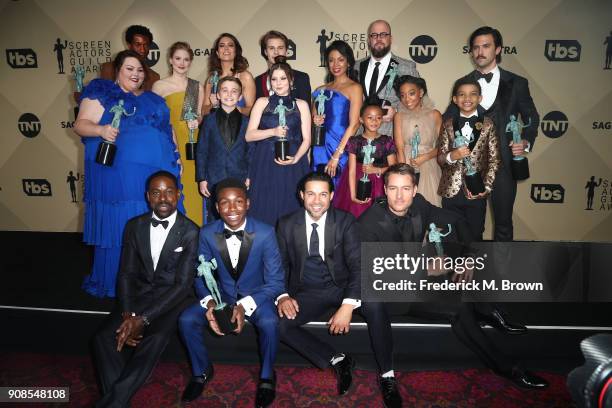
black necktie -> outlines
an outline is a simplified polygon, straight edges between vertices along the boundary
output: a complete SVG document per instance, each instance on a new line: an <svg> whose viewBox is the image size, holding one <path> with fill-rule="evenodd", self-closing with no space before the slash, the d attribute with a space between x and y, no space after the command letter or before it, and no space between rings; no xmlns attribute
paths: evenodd
<svg viewBox="0 0 612 408"><path fill-rule="evenodd" d="M309 251L309 255L312 256L320 256L319 247L319 239L317 229L318 225L317 223L313 223L311 224L313 229L310 238Z"/></svg>
<svg viewBox="0 0 612 408"><path fill-rule="evenodd" d="M490 72L486 74L481 73L481 72L476 70L475 73L477 81L478 80L482 78L484 78L487 83L490 83L493 77L493 72Z"/></svg>
<svg viewBox="0 0 612 408"><path fill-rule="evenodd" d="M376 98L377 97L377 93L376 92L379 73L379 68L380 62L376 62L375 65L370 82L368 94L368 98L371 100Z"/></svg>
<svg viewBox="0 0 612 408"><path fill-rule="evenodd" d="M225 239L228 239L232 237L232 236L236 236L241 242L242 240L244 235L244 231L243 230L235 231L230 230L226 228L223 231L223 232Z"/></svg>
<svg viewBox="0 0 612 408"><path fill-rule="evenodd" d="M168 220L158 220L154 218L151 218L151 224L153 227L157 227L158 225L162 225L164 229L167 229L169 222Z"/></svg>

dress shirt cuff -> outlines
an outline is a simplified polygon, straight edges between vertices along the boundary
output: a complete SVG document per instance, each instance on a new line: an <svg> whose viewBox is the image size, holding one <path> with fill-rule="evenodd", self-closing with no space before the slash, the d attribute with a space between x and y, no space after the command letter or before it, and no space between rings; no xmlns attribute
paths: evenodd
<svg viewBox="0 0 612 408"><path fill-rule="evenodd" d="M253 314L257 307L257 305L252 296L247 296L237 301L237 305L238 304L242 305L245 311L245 315L247 316L251 316Z"/></svg>
<svg viewBox="0 0 612 408"><path fill-rule="evenodd" d="M449 153L451 152L447 153L446 158L446 162L449 164L454 164L458 161L456 160L452 160L451 157L451 153Z"/></svg>
<svg viewBox="0 0 612 408"><path fill-rule="evenodd" d="M289 295L288 293L284 293L280 295L276 298L275 305L278 305L279 300L284 297L288 297Z"/></svg>
<svg viewBox="0 0 612 408"><path fill-rule="evenodd" d="M200 305L205 309L207 309L207 305L209 301L213 299L213 296L211 295L209 295L204 298L200 300Z"/></svg>
<svg viewBox="0 0 612 408"><path fill-rule="evenodd" d="M357 299L348 298L344 298L342 302L343 306L345 304L353 305L353 309L355 309L361 306L361 300Z"/></svg>
<svg viewBox="0 0 612 408"><path fill-rule="evenodd" d="M525 147L524 151L527 153L529 153L531 148L531 144L532 143L528 142L527 147Z"/></svg>

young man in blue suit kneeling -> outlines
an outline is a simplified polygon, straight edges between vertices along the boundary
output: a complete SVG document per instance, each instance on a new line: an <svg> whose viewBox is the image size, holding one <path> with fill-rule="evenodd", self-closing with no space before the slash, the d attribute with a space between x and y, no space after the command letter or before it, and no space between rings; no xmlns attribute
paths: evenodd
<svg viewBox="0 0 612 408"><path fill-rule="evenodd" d="M217 265L215 276L222 301L233 306L232 322L237 322L235 333L241 333L245 319L257 328L260 354L262 364L256 398L256 407L267 407L275 398L275 377L273 368L279 341L278 317L274 301L284 290L284 275L274 229L268 225L246 216L250 204L245 184L238 179L224 179L216 185L216 207L221 219L201 227L198 253L208 262L215 258ZM180 333L187 347L191 362L193 376L183 395L183 401L192 401L200 396L206 383L212 378L213 370L204 342L204 329L209 326L217 335L223 335L212 312L216 304L201 278L195 278L195 289L200 302L193 305L183 312L179 320Z"/></svg>

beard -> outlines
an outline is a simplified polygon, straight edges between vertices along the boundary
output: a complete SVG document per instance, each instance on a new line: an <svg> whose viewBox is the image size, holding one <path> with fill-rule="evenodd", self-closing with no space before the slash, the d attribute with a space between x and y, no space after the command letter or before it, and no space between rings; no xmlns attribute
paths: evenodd
<svg viewBox="0 0 612 408"><path fill-rule="evenodd" d="M371 54L373 57L377 58L381 58L385 56L386 54L390 52L391 48L390 44L389 46L383 48L378 50L374 48L370 48Z"/></svg>

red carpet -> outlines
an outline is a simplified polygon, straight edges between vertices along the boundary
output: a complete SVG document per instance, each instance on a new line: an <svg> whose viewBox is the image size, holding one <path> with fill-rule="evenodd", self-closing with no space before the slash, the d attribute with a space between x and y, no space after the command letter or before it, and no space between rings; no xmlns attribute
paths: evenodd
<svg viewBox="0 0 612 408"><path fill-rule="evenodd" d="M406 407L572 407L571 399L565 385L565 376L540 372L552 385L544 391L530 391L517 389L508 382L485 369L471 369L455 371L426 371L399 373L400 390ZM0 386L70 386L70 407L91 407L99 396L90 359L83 356L58 356L22 353L0 353ZM274 407L352 407L374 408L382 406L382 400L377 386L375 372L356 370L353 387L346 396L338 397L335 391L335 378L330 370L322 371L312 368L277 367L278 385ZM208 385L202 397L187 407L253 407L258 368L250 366L215 365L215 378ZM180 394L191 374L187 363L165 363L158 365L152 376L132 400L132 408L180 407ZM50 405L21 403L17 404L0 404L19 408L51 406L67 406L63 404Z"/></svg>

